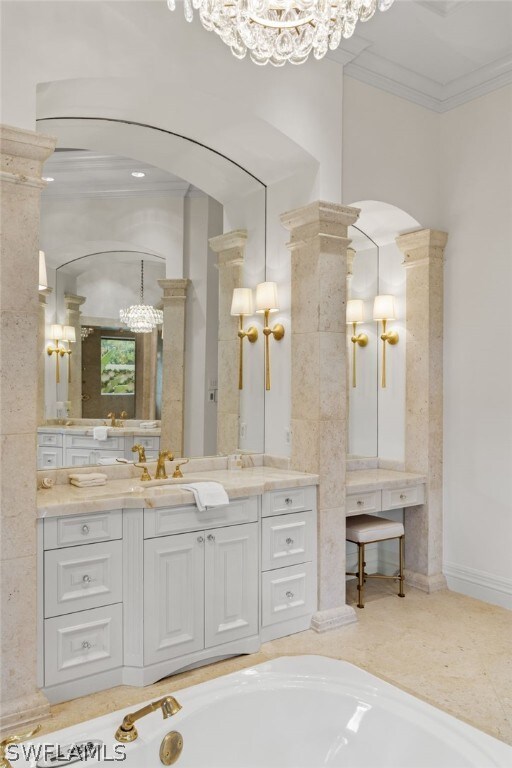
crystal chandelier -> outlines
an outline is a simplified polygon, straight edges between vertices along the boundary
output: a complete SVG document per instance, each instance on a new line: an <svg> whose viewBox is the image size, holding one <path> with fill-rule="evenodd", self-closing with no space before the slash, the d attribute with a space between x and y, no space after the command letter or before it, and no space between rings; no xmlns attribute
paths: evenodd
<svg viewBox="0 0 512 768"><path fill-rule="evenodd" d="M184 11L186 20L192 22L194 9L199 11L199 17L206 30L216 32L237 58L243 59L248 51L253 63L264 65L270 62L273 66L282 66L288 61L294 64L304 63L312 51L316 59L322 59L329 49L334 50L339 46L342 37L349 38L353 33L358 20L367 22L377 10L386 11L395 0L184 0ZM175 10L176 0L166 0L170 10Z"/></svg>
<svg viewBox="0 0 512 768"><path fill-rule="evenodd" d="M141 261L140 303L136 305L131 305L129 308L120 310L120 320L127 325L132 332L137 333L149 333L153 331L156 326L163 323L163 312L150 305L144 304L144 262Z"/></svg>

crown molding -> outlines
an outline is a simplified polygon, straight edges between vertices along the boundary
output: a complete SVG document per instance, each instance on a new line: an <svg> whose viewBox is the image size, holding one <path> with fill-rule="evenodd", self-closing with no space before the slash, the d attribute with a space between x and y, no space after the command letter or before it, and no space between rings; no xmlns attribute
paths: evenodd
<svg viewBox="0 0 512 768"><path fill-rule="evenodd" d="M436 14L445 18L461 8L461 7L469 2L469 0L417 0L417 4Z"/></svg>

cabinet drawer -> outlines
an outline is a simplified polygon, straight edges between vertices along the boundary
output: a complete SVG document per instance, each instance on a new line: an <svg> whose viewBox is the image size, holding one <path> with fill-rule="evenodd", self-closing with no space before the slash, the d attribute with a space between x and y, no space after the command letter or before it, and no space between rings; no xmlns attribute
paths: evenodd
<svg viewBox="0 0 512 768"><path fill-rule="evenodd" d="M316 552L316 519L313 510L299 513L264 518L262 522L262 570L266 571L275 568L279 568L313 560Z"/></svg>
<svg viewBox="0 0 512 768"><path fill-rule="evenodd" d="M119 667L122 663L122 605L119 604L50 619L44 621L45 647L45 685L50 686Z"/></svg>
<svg viewBox="0 0 512 768"><path fill-rule="evenodd" d="M425 486L422 484L417 486L413 486L392 490L382 490L382 510L385 510L423 504L425 499Z"/></svg>
<svg viewBox="0 0 512 768"><path fill-rule="evenodd" d="M288 490L281 490L264 493L263 500L262 516L268 516L296 512L306 510L315 510L317 490L315 486L310 486L302 488L296 488Z"/></svg>
<svg viewBox="0 0 512 768"><path fill-rule="evenodd" d="M147 450L158 450L160 446L160 438L157 436L153 436L133 435L133 444L138 444L143 446ZM130 449L132 444L128 444Z"/></svg>
<svg viewBox="0 0 512 768"><path fill-rule="evenodd" d="M187 531L250 522L256 522L258 518L258 496L233 500L226 506L209 509L204 512L199 512L196 506L164 508L158 509L146 509L144 515L144 538L150 538Z"/></svg>
<svg viewBox="0 0 512 768"><path fill-rule="evenodd" d="M303 616L314 611L316 603L316 570L312 563L306 563L299 565L266 572L262 574L262 626L267 626Z"/></svg>
<svg viewBox="0 0 512 768"><path fill-rule="evenodd" d="M381 491L368 492L348 495L346 499L346 515L379 512L381 509Z"/></svg>
<svg viewBox="0 0 512 768"><path fill-rule="evenodd" d="M65 434L64 437L64 448L90 448L116 450L124 451L124 436L118 437L109 437L105 440L96 440L90 435Z"/></svg>
<svg viewBox="0 0 512 768"><path fill-rule="evenodd" d="M122 541L115 541L46 551L44 557L44 566L45 618L52 617L107 605L122 601Z"/></svg>
<svg viewBox="0 0 512 768"><path fill-rule="evenodd" d="M44 520L44 546L45 550L118 539L122 538L122 510L114 510L109 512L50 518Z"/></svg>
<svg viewBox="0 0 512 768"><path fill-rule="evenodd" d="M62 465L62 448L58 447L43 447L39 446L37 450L37 465L38 469L53 468L60 468Z"/></svg>
<svg viewBox="0 0 512 768"><path fill-rule="evenodd" d="M58 433L38 433L38 446L55 446L62 447L62 434Z"/></svg>

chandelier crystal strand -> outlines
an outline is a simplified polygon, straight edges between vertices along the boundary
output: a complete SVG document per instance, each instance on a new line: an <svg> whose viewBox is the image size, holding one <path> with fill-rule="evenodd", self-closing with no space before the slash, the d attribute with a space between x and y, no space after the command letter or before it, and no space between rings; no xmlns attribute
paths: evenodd
<svg viewBox="0 0 512 768"><path fill-rule="evenodd" d="M155 309L153 306L144 304L144 262L141 261L140 303L137 305L132 305L128 308L120 311L120 320L127 325L132 332L137 333L149 333L153 331L156 326L163 323L163 314L162 310Z"/></svg>
<svg viewBox="0 0 512 768"><path fill-rule="evenodd" d="M358 21L367 22L377 10L387 11L395 0L183 0L185 19L191 23L194 16L194 10L198 11L200 20L207 31L215 31L238 59L244 58L248 51L252 62L261 65L269 63L275 66L283 66L287 61L294 64L304 63L312 52L316 59L324 58L328 50L337 49L342 38L349 38L353 33ZM170 10L175 10L176 0L166 0Z"/></svg>

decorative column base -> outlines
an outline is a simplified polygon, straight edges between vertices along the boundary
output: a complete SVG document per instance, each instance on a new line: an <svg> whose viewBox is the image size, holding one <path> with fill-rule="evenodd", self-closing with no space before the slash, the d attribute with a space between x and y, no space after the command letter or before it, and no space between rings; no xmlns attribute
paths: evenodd
<svg viewBox="0 0 512 768"><path fill-rule="evenodd" d="M405 581L406 585L420 590L429 594L446 589L447 589L447 582L444 574L440 573L428 575L405 569Z"/></svg>
<svg viewBox="0 0 512 768"><path fill-rule="evenodd" d="M42 693L37 691L34 693L2 704L0 719L0 739L10 735L17 730L26 729L33 725L38 724L44 719L50 715L50 705Z"/></svg>
<svg viewBox="0 0 512 768"><path fill-rule="evenodd" d="M313 616L311 622L311 629L319 633L328 631L357 622L358 618L355 609L351 606L345 605L335 608L316 612Z"/></svg>

